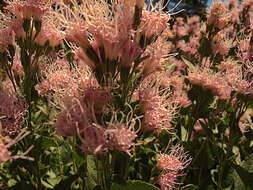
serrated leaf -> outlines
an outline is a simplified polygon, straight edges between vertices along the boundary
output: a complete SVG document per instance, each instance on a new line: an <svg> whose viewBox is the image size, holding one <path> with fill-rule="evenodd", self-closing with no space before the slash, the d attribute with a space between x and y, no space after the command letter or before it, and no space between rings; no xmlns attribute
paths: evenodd
<svg viewBox="0 0 253 190"><path fill-rule="evenodd" d="M42 148L42 149L46 149L50 147L56 147L57 145L54 140L55 139L51 138L43 136L41 139L41 144L40 144Z"/></svg>
<svg viewBox="0 0 253 190"><path fill-rule="evenodd" d="M87 178L86 183L87 189L91 189L95 188L98 184L97 174L96 165L96 157L92 155L87 155Z"/></svg>
<svg viewBox="0 0 253 190"><path fill-rule="evenodd" d="M112 185L110 190L160 190L159 188L153 185L143 181L135 180L137 181L128 181L126 185L122 185L114 183Z"/></svg>
<svg viewBox="0 0 253 190"><path fill-rule="evenodd" d="M62 179L59 175L58 177L52 178L47 178L47 182L54 187L55 185L59 184Z"/></svg>
<svg viewBox="0 0 253 190"><path fill-rule="evenodd" d="M51 189L55 188L53 186L46 182L42 179L41 180L41 184L47 188Z"/></svg>

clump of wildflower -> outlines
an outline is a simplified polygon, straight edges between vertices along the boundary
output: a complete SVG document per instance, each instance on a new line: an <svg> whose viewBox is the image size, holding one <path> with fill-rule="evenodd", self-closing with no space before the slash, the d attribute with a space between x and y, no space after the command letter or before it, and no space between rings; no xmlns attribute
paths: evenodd
<svg viewBox="0 0 253 190"><path fill-rule="evenodd" d="M108 6L106 2L100 1L101 2L87 3L86 14L86 18L88 30L98 45L98 47L103 48L106 59L111 60L116 60L119 55L121 51L121 48L123 48L130 35L133 19L133 15L128 15L122 8L120 3L112 2L112 9Z"/></svg>
<svg viewBox="0 0 253 190"><path fill-rule="evenodd" d="M46 17L42 19L42 26L38 35L37 35L35 39L35 43L36 43L41 46L45 46L46 42L48 42L50 47L54 47L60 44L61 40L64 38L64 34L57 28L57 25L53 19L50 19L50 17ZM34 30L34 34L35 36L35 32Z"/></svg>
<svg viewBox="0 0 253 190"><path fill-rule="evenodd" d="M21 75L23 72L23 67L21 63L20 56L20 52L21 51L17 50L15 55L14 58L12 68L12 70L15 76Z"/></svg>
<svg viewBox="0 0 253 190"><path fill-rule="evenodd" d="M166 65L167 63L167 57L171 50L171 44L168 43L164 38L160 37L155 41L155 42L148 46L143 54L143 56L151 56L148 58L143 62L142 62L140 66L143 67L143 71L144 77L145 77L155 72L164 70L165 63Z"/></svg>
<svg viewBox="0 0 253 190"><path fill-rule="evenodd" d="M140 56L142 52L142 50L139 46L139 45L134 42L130 40L127 40L127 41L122 49L122 51L120 61L121 66L123 69L124 70L126 68L131 68L134 60ZM124 72L123 70L122 72Z"/></svg>
<svg viewBox="0 0 253 190"><path fill-rule="evenodd" d="M169 17L167 14L163 14L160 12L153 12L153 9L152 11L144 10L142 13L140 28L141 32L141 35L145 36L147 39L151 39L159 35L167 28L167 24L170 18Z"/></svg>
<svg viewBox="0 0 253 190"><path fill-rule="evenodd" d="M224 4L220 1L215 1L217 2L214 2L213 6L209 9L207 17L207 24L210 26L214 26L214 27L219 29L220 30L222 29L229 23L230 19L230 14L228 14L228 11Z"/></svg>
<svg viewBox="0 0 253 190"><path fill-rule="evenodd" d="M183 148L178 145L174 146L168 154L159 154L158 157L157 168L165 172L165 174L160 177L159 180L159 185L160 183L162 189L165 190L169 188L176 188L176 186L181 184L176 182L176 181L178 177L184 175L183 170L188 167L191 162L192 158L187 155L188 154L184 152Z"/></svg>
<svg viewBox="0 0 253 190"><path fill-rule="evenodd" d="M228 40L223 33L220 32L218 33L213 37L212 42L212 50L214 54L221 54L219 55L224 56L228 55L228 53L231 47L232 47L232 43L231 40Z"/></svg>
<svg viewBox="0 0 253 190"><path fill-rule="evenodd" d="M15 34L13 30L12 25L10 23L10 18L6 16L1 13L0 14L0 53L2 53L7 49L8 45L12 45L14 44L14 40Z"/></svg>
<svg viewBox="0 0 253 190"><path fill-rule="evenodd" d="M146 79L145 80L141 86L140 90L139 91L139 98L141 109L144 114L143 129L143 131L155 131L159 133L162 129L168 130L168 131L172 129L170 122L173 118L176 112L177 105L176 102L172 101L171 96L170 98L171 92L167 89L159 90L160 85L159 81L155 82L152 81L156 75L153 75L153 76Z"/></svg>
<svg viewBox="0 0 253 190"><path fill-rule="evenodd" d="M124 152L130 155L131 155L131 150L130 148L135 145L134 141L137 136L135 132L131 128L119 123L120 124L112 125L114 126L109 126L107 130L106 131L106 136L110 137L109 138L107 142L108 142L108 146L110 150L116 150Z"/></svg>
<svg viewBox="0 0 253 190"><path fill-rule="evenodd" d="M253 81L249 78L247 78L247 75L251 75L249 74L253 71L250 70L251 66L246 64L244 64L244 68L246 72L245 73L239 65L236 65L233 70L228 70L226 73L226 80L229 85L231 88L232 89L238 93L236 94L242 95L245 97L249 98L253 98Z"/></svg>
<svg viewBox="0 0 253 190"><path fill-rule="evenodd" d="M83 102L75 98L68 97L70 98L65 98L65 107L63 111L57 116L56 121L56 131L59 135L66 136L77 136L78 134L77 135L78 130L81 130L86 127L89 126L91 119L86 106Z"/></svg>
<svg viewBox="0 0 253 190"><path fill-rule="evenodd" d="M158 181L160 185L162 190L166 190L173 189L177 188L178 185L181 185L181 183L176 182L176 181L179 176L180 175L177 175L173 173L167 173L159 177Z"/></svg>
<svg viewBox="0 0 253 190"><path fill-rule="evenodd" d="M221 99L229 99L230 97L230 95L231 89L226 81L224 76L220 73L218 72L216 73L211 70L212 69L195 67L194 68L192 71L188 73L188 77L187 77L191 84L195 85L200 86L205 90L210 90L214 96L218 96Z"/></svg>
<svg viewBox="0 0 253 190"><path fill-rule="evenodd" d="M11 135L21 130L22 126L24 122L24 117L26 113L25 105L21 97L18 98L15 94L15 93L8 90L4 92L0 92L0 121L2 124L2 129L1 131L3 136Z"/></svg>
<svg viewBox="0 0 253 190"><path fill-rule="evenodd" d="M80 147L83 152L87 154L102 154L106 152L107 150L106 141L105 130L102 126L95 124L89 124L91 125L87 126L79 132L79 138L81 139L82 143L81 147Z"/></svg>
<svg viewBox="0 0 253 190"><path fill-rule="evenodd" d="M176 20L175 25L173 25L173 29L172 29L174 34L179 38L183 38L183 37L188 35L191 31L190 32L190 28L188 24L184 23L184 19L181 17L180 17L176 18Z"/></svg>
<svg viewBox="0 0 253 190"><path fill-rule="evenodd" d="M71 69L66 60L57 59L56 62L48 66L42 73L43 77L44 75L44 80L40 83L35 86L35 88L41 96L44 96L50 92L53 92L53 97L55 102L61 103L65 97L79 97L84 94L82 94L82 89L79 88L85 88L85 81L90 79L91 77L91 73L88 68L88 67L84 65L81 67L75 67Z"/></svg>
<svg viewBox="0 0 253 190"><path fill-rule="evenodd" d="M9 5L6 8L6 9L18 18L25 19L29 19L32 17L36 20L40 21L41 20L43 15L47 12L54 1L55 0L28 0L24 1L20 0L12 0L14 1L9 1Z"/></svg>

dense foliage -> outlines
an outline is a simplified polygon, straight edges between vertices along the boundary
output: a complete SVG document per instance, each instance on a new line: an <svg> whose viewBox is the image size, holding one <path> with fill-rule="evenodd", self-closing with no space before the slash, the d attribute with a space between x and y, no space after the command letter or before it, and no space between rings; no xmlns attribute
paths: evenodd
<svg viewBox="0 0 253 190"><path fill-rule="evenodd" d="M0 157L0 189L7 190L33 189L128 190L211 189L226 190L253 190L253 8L253 0L240 1L230 0L226 3L215 1L205 14L198 15L174 14L173 10L164 8L166 1L123 0L8 0L0 15Z"/></svg>

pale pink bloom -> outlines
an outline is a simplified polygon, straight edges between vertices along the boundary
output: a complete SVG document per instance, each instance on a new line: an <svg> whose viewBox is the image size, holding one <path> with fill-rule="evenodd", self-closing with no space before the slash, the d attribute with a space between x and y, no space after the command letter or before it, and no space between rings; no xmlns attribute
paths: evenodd
<svg viewBox="0 0 253 190"><path fill-rule="evenodd" d="M107 145L110 150L116 150L124 152L130 155L131 155L131 148L135 145L134 141L137 136L133 129L133 126L128 127L120 123L112 126L108 126L108 130L107 128L105 134L107 137Z"/></svg>
<svg viewBox="0 0 253 190"><path fill-rule="evenodd" d="M188 25L183 25L185 26L181 26L177 27L176 33L179 38L181 38L188 35L189 33L190 28L189 27Z"/></svg>
<svg viewBox="0 0 253 190"><path fill-rule="evenodd" d="M145 131L155 131L159 133L163 129L168 130L168 131L172 129L172 127L170 123L174 116L176 112L177 107L177 103L170 97L171 93L169 89L165 89L161 90L161 84L159 79L156 75L152 75L147 78L144 81L141 85L141 87L139 91L139 99L142 113L144 113L143 126L142 130Z"/></svg>
<svg viewBox="0 0 253 190"><path fill-rule="evenodd" d="M183 17L177 17L176 20L177 25L179 26L183 26L185 24L184 19Z"/></svg>
<svg viewBox="0 0 253 190"><path fill-rule="evenodd" d="M141 34L148 38L151 38L160 35L167 27L167 23L169 20L170 19L168 15L166 14L162 14L159 12L153 12L144 10L142 13L141 22L140 26Z"/></svg>
<svg viewBox="0 0 253 190"><path fill-rule="evenodd" d="M16 74L16 76L19 75L23 74L23 67L21 63L20 55L20 51L18 50L17 52L17 49L14 57L13 65L12 66L12 70L15 76Z"/></svg>
<svg viewBox="0 0 253 190"><path fill-rule="evenodd" d="M221 56L225 56L229 54L228 53L230 49L232 46L232 41L226 38L225 34L224 34L220 32L218 33L213 37L212 42L212 50L214 54L218 54L217 53L221 55Z"/></svg>
<svg viewBox="0 0 253 190"><path fill-rule="evenodd" d="M0 53L2 53L7 49L8 45L13 45L14 43L15 34L13 30L12 26L10 22L10 18L2 14L0 14L0 20L1 18L0 25Z"/></svg>
<svg viewBox="0 0 253 190"><path fill-rule="evenodd" d="M11 23L12 28L15 33L15 37L20 38L26 39L24 38L26 38L26 34L23 27L23 19L19 18L12 18Z"/></svg>
<svg viewBox="0 0 253 190"><path fill-rule="evenodd" d="M144 77L146 77L155 72L164 70L165 63L166 65L167 63L167 57L169 53L171 50L171 44L167 42L164 38L160 37L155 41L155 42L148 46L143 54L143 56L150 56L150 57L143 61L140 65L140 67L143 67L143 71Z"/></svg>
<svg viewBox="0 0 253 190"><path fill-rule="evenodd" d="M158 156L158 160L157 165L158 169L163 170L167 172L181 173L184 169L188 167L191 162L192 159L185 153L183 148L177 145L178 146L175 146L170 150L168 154L159 154Z"/></svg>
<svg viewBox="0 0 253 190"><path fill-rule="evenodd" d="M159 183L161 186L162 190L166 190L170 188L176 188L181 184L176 182L176 181L179 176L183 176L184 175L183 170L189 166L191 162L192 158L186 153L184 152L183 148L178 145L173 147L172 148L168 154L159 154L158 157L157 168L166 172L166 173L159 178Z"/></svg>
<svg viewBox="0 0 253 190"><path fill-rule="evenodd" d="M10 135L20 131L24 122L24 117L26 113L26 110L24 102L23 102L21 97L18 98L15 94L16 93L11 93L7 91L0 93L0 121L2 124L2 129L1 131L3 136Z"/></svg>
<svg viewBox="0 0 253 190"><path fill-rule="evenodd" d="M234 70L237 65L237 62L229 58L228 59L221 62L219 66L219 70L223 71L226 70L224 71L228 70L226 71L233 70Z"/></svg>
<svg viewBox="0 0 253 190"><path fill-rule="evenodd" d="M246 0L242 2L242 8L244 9L248 8L249 10L247 11L253 11L253 1L251 0Z"/></svg>
<svg viewBox="0 0 253 190"><path fill-rule="evenodd" d="M179 96L175 97L175 102L177 102L179 106L183 107L181 108L186 108L190 106L192 103L188 98L186 95L184 96Z"/></svg>
<svg viewBox="0 0 253 190"><path fill-rule="evenodd" d="M111 94L110 90L106 90L101 88L92 87L92 86L85 89L84 90L85 99L87 104L88 108L94 110L95 113L103 113L105 109L107 104L110 100L111 98Z"/></svg>
<svg viewBox="0 0 253 190"><path fill-rule="evenodd" d="M193 16L189 18L188 19L187 21L188 25L198 24L200 21L200 17L196 15L194 16Z"/></svg>
<svg viewBox="0 0 253 190"><path fill-rule="evenodd" d="M56 133L62 136L78 136L78 131L82 131L85 128L89 126L92 120L91 119L90 115L86 106L82 101L84 100L77 100L79 99L68 97L70 98L65 98L65 107L63 111L56 117Z"/></svg>
<svg viewBox="0 0 253 190"><path fill-rule="evenodd" d="M80 147L83 152L87 154L102 154L106 152L107 151L105 129L100 126L94 124L90 124L92 125L87 126L82 130L80 132L79 138L81 139L82 143L81 147Z"/></svg>
<svg viewBox="0 0 253 190"><path fill-rule="evenodd" d="M132 65L134 60L140 56L142 52L142 50L139 46L139 45L134 42L130 40L127 40L123 48L122 49L121 54L120 63L123 68L130 68ZM123 70L122 72L124 72Z"/></svg>
<svg viewBox="0 0 253 190"><path fill-rule="evenodd" d="M78 94L77 90L78 86L77 82L73 77L72 73L68 67L67 62L64 67L60 67L58 68L53 65L49 67L45 73L46 77L42 82L35 86L35 88L41 96L45 96L49 91L53 91L57 97L61 98L65 96L77 96Z"/></svg>
<svg viewBox="0 0 253 190"><path fill-rule="evenodd" d="M41 96L45 96L51 92L53 96L54 101L58 103L62 103L63 99L66 97L80 97L82 92L84 92L79 90L81 89L82 91L84 87L85 89L85 81L92 80L92 75L87 66L86 67L82 66L73 68L71 69L66 60L62 60L58 59L54 63L48 66L42 73L44 77L44 78L41 83L37 84L35 88Z"/></svg>
<svg viewBox="0 0 253 190"><path fill-rule="evenodd" d="M250 48L250 38L246 38L244 39L243 39L239 41L239 45L238 48L240 52L247 52Z"/></svg>
<svg viewBox="0 0 253 190"><path fill-rule="evenodd" d="M163 31L162 36L166 39L170 39L170 40L174 39L176 35L175 35L174 31L168 28L167 28Z"/></svg>
<svg viewBox="0 0 253 190"><path fill-rule="evenodd" d="M217 96L222 99L229 99L230 95L231 89L226 81L226 78L220 72L216 73L209 69L205 68L201 68L195 67L190 73L189 71L188 78L189 80L192 84L200 86L205 90L210 90L214 96Z"/></svg>
<svg viewBox="0 0 253 190"><path fill-rule="evenodd" d="M230 19L230 14L228 12L227 7L226 9L225 4L220 1L215 1L217 2L214 2L213 6L209 9L207 17L207 23L208 25L212 25L217 28L221 30L222 29L229 23Z"/></svg>
<svg viewBox="0 0 253 190"><path fill-rule="evenodd" d="M41 20L43 15L50 9L50 7L54 1L55 0L29 0L25 1L19 0L15 0L8 2L10 3L6 8L7 10L13 14L18 18L25 19L29 19L30 17L34 17L35 20Z"/></svg>
<svg viewBox="0 0 253 190"><path fill-rule="evenodd" d="M43 46L48 42L50 47L54 47L60 44L61 40L64 38L64 34L60 31L57 28L54 23L49 20L45 20L47 19L43 20L41 29L39 33L35 39L35 41L38 45ZM35 34L35 30L33 34L34 36Z"/></svg>
<svg viewBox="0 0 253 190"><path fill-rule="evenodd" d="M168 190L178 188L178 185L182 184L177 182L176 181L179 175L174 173L167 173L159 177L158 181L161 187L161 190Z"/></svg>
<svg viewBox="0 0 253 190"><path fill-rule="evenodd" d="M83 48L84 52L90 45L90 43L88 39L87 28L86 24L81 22L75 22L77 23L73 23L69 24L66 33L66 39L73 43L74 43L79 46Z"/></svg>
<svg viewBox="0 0 253 190"><path fill-rule="evenodd" d="M127 40L128 40L131 33L132 22L133 20L133 15L129 15L126 11L122 10L122 8L118 2L113 2L112 5L113 9L110 8L106 2L102 1L99 2L95 1L92 3L85 3L85 8L84 10L85 14L84 16L86 20L89 32L97 43L99 48L103 48L104 52L106 58L110 60L116 60L119 55Z"/></svg>
<svg viewBox="0 0 253 190"><path fill-rule="evenodd" d="M163 108L156 108L158 109L149 110L145 112L144 117L143 127L143 131L154 131L158 133L162 132L161 131L161 130L165 130L169 131L172 130L171 120L173 119L173 115L171 114L171 110Z"/></svg>

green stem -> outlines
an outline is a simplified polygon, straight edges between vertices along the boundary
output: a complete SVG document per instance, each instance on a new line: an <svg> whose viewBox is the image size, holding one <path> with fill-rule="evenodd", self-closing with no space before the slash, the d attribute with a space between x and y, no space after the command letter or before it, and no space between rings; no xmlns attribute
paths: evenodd
<svg viewBox="0 0 253 190"><path fill-rule="evenodd" d="M221 190L222 190L222 181L224 169L223 161L221 157L219 171L218 184L218 188L216 189Z"/></svg>

